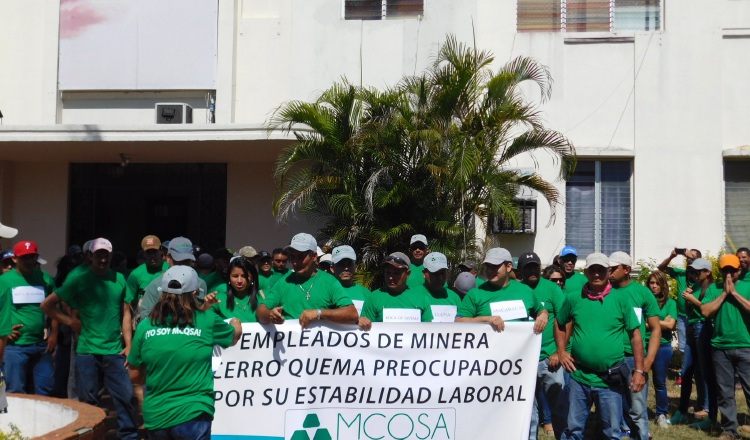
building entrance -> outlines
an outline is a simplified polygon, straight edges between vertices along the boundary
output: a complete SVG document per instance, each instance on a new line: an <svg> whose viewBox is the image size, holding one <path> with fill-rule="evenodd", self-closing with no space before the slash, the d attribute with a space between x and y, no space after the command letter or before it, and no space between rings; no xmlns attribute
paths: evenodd
<svg viewBox="0 0 750 440"><path fill-rule="evenodd" d="M119 164L71 164L70 169L68 243L81 245L87 240L98 237L104 237L111 240L114 250L124 252L132 268L143 237L149 234L157 235L161 240L168 240L177 236L187 237L206 252L211 252L224 245L226 236L227 176L227 164L130 164L124 167Z"/></svg>

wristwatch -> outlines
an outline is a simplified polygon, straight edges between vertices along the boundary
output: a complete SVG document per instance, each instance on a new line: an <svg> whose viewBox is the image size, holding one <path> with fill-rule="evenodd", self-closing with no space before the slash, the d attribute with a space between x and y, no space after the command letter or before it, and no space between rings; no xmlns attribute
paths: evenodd
<svg viewBox="0 0 750 440"><path fill-rule="evenodd" d="M320 320L322 319L322 311L321 309L317 309L317 319Z"/></svg>
<svg viewBox="0 0 750 440"><path fill-rule="evenodd" d="M632 371L634 372L632 373L639 373L645 377L647 376L647 373L645 371L636 369Z"/></svg>

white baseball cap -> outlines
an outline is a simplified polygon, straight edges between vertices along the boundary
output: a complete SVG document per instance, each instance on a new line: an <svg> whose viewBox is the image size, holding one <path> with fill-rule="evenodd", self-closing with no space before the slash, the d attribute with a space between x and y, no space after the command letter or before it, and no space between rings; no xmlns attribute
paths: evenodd
<svg viewBox="0 0 750 440"><path fill-rule="evenodd" d="M300 233L295 235L292 239L290 243L286 248L291 248L301 252L310 251L317 251L318 248L316 239L312 235L305 233Z"/></svg>
<svg viewBox="0 0 750 440"><path fill-rule="evenodd" d="M432 252L426 256L423 263L425 269L432 273L438 272L440 270L448 268L447 259L445 255L439 252Z"/></svg>

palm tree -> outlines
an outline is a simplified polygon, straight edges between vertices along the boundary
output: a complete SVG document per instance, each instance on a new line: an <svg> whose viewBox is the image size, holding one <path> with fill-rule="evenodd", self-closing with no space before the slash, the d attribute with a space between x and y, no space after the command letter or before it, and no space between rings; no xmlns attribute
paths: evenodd
<svg viewBox="0 0 750 440"><path fill-rule="evenodd" d="M352 86L345 80L336 83L312 103L296 101L283 104L273 115L267 127L294 132L297 142L283 151L277 163L275 176L279 185L274 211L279 221L296 212L312 214L323 226L321 234L360 250L362 257L361 280L369 285L377 279L377 266L389 252L406 249L410 235L416 232L428 235L432 249L441 251L454 261L476 253L475 222L499 215L515 220L518 210L514 199L520 186L537 190L554 209L560 202L560 193L537 173L525 174L508 166L519 156L547 152L555 159L561 178L567 178L575 167L575 149L561 133L545 128L537 105L528 102L520 92L521 85L530 81L538 86L543 102L549 97L551 80L548 70L530 58L518 57L495 72L491 71L492 55L457 42L451 35L440 49L433 64L422 75L404 78L392 88L383 91Z"/></svg>

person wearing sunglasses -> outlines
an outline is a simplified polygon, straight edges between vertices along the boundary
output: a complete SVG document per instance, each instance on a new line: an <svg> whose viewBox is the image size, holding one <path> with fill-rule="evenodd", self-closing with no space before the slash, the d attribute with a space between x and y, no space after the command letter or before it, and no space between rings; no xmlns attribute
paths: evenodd
<svg viewBox="0 0 750 440"><path fill-rule="evenodd" d="M578 257L577 254L577 250L571 246L565 246L561 251L559 258L560 264L564 272L566 279L563 292L564 292L566 296L570 294L580 294L582 287L587 283L587 278L583 275L575 270Z"/></svg>
<svg viewBox="0 0 750 440"><path fill-rule="evenodd" d="M412 288L420 286L424 283L423 268L424 258L430 253L430 250L427 239L423 234L416 234L411 237L409 250L410 274L407 280L407 285Z"/></svg>
<svg viewBox="0 0 750 440"><path fill-rule="evenodd" d="M555 434L558 439L567 423L567 412L568 406L564 391L565 381L564 369L560 367L554 336L554 319L557 313L562 307L565 300L564 294L559 286L541 277L541 260L535 252L525 252L518 258L518 265L521 282L532 289L536 297L549 314L548 322L542 333L542 342L537 375L534 410L538 407L538 403L544 401L548 402L551 418L552 428ZM539 412L532 410L529 438L534 439L538 438Z"/></svg>
<svg viewBox="0 0 750 440"><path fill-rule="evenodd" d="M542 272L542 277L554 283L562 289L564 289L565 281L565 275L563 269L558 266L553 264L544 268Z"/></svg>
<svg viewBox="0 0 750 440"><path fill-rule="evenodd" d="M487 253L483 262L487 276L487 282L469 291L462 301L457 313L456 322L487 322L498 332L503 331L505 321L528 321L531 316L535 321L533 331L538 334L542 332L547 324L549 315L534 294L531 288L511 278L510 274L513 269L512 257L509 251L503 248L492 248Z"/></svg>
<svg viewBox="0 0 750 440"><path fill-rule="evenodd" d="M341 284L333 275L318 268L317 261L317 241L311 234L299 233L292 238L290 245L286 248L293 267L293 272L277 281L264 298L260 299L256 314L259 322L265 324L281 324L287 319L298 319L302 328L308 327L313 321L324 320L341 324L355 324L358 320L357 310Z"/></svg>
<svg viewBox="0 0 750 440"><path fill-rule="evenodd" d="M372 322L401 322L406 323L433 322L433 317L430 305L426 296L422 291L409 287L407 281L411 273L410 267L411 263L409 258L401 252L394 252L386 257L384 266L385 286L371 292L364 303L359 324L362 329L367 330L371 329Z"/></svg>
<svg viewBox="0 0 750 440"><path fill-rule="evenodd" d="M719 266L725 282L714 284L707 292L700 307L701 313L708 319L713 319L715 327L711 341L713 365L718 389L718 408L722 415L720 439L737 438L738 434L747 435L747 431L738 425L734 378L737 374L745 396L750 395L750 329L747 324L750 319L750 283L740 281L740 262L736 255L726 254L719 259Z"/></svg>

